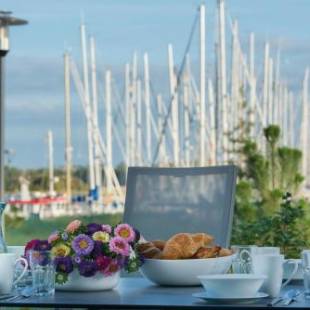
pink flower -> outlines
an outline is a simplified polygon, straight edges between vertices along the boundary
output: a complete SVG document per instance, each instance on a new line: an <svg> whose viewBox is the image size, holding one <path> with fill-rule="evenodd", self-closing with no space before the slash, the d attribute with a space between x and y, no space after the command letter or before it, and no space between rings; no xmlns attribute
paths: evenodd
<svg viewBox="0 0 310 310"><path fill-rule="evenodd" d="M52 233L48 238L48 243L50 244L58 240L59 239L59 235L56 231L55 233Z"/></svg>
<svg viewBox="0 0 310 310"><path fill-rule="evenodd" d="M135 233L133 229L130 225L126 224L118 224L114 231L115 235L122 238L128 242L131 242L135 240Z"/></svg>
<svg viewBox="0 0 310 310"><path fill-rule="evenodd" d="M77 220L75 220L73 221L67 225L66 229L64 230L70 233L74 233L81 225L82 224L81 221Z"/></svg>
<svg viewBox="0 0 310 310"><path fill-rule="evenodd" d="M130 247L129 245L123 238L119 237L115 237L111 239L109 243L109 247L110 251L115 252L113 253L119 254L125 256L129 256L130 254Z"/></svg>
<svg viewBox="0 0 310 310"><path fill-rule="evenodd" d="M107 232L109 235L112 231L112 229L110 225L102 224L101 227L103 232Z"/></svg>

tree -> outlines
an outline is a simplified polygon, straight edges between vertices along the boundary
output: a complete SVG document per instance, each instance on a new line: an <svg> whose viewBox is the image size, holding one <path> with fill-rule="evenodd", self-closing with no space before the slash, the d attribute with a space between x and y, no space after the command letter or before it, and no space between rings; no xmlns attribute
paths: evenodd
<svg viewBox="0 0 310 310"><path fill-rule="evenodd" d="M288 206L288 205L281 201L286 191L296 195L303 181L303 177L300 172L302 154L299 150L286 147L279 147L279 141L281 134L280 128L275 125L271 125L263 130L266 143L266 155L259 151L256 142L247 137L243 140L239 141L240 145L239 151L244 161L240 166L238 182L236 192L236 209L234 221L233 243L246 244L268 244L280 246L290 255L296 254L299 248L299 244L306 244L306 237L308 232L305 226L306 218L304 208L308 203L304 200L298 199ZM297 232L300 238L300 242L297 241L294 231ZM303 234L298 230L302 227ZM280 231L284 231L283 235Z"/></svg>

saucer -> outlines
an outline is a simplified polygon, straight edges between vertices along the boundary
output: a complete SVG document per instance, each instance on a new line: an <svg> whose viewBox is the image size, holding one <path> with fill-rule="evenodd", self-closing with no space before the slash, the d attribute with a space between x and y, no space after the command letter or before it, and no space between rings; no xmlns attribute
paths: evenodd
<svg viewBox="0 0 310 310"><path fill-rule="evenodd" d="M208 301L226 303L230 303L249 302L253 302L260 299L267 298L269 295L267 293L261 292L256 293L256 295L255 296L245 297L237 297L239 296L226 298L224 297L214 297L210 295L206 292L201 292L199 293L194 293L192 296Z"/></svg>

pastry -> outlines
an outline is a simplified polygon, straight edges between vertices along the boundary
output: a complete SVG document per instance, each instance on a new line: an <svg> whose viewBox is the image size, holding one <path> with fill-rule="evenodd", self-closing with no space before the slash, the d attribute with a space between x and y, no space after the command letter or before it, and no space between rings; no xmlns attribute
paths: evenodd
<svg viewBox="0 0 310 310"><path fill-rule="evenodd" d="M137 246L137 249L138 251L143 257L148 258L161 258L162 252L162 251L155 246L152 242L145 242L147 243L142 243Z"/></svg>
<svg viewBox="0 0 310 310"><path fill-rule="evenodd" d="M153 245L158 248L158 249L162 251L163 250L166 243L166 241L160 240L156 240L152 241Z"/></svg>
<svg viewBox="0 0 310 310"><path fill-rule="evenodd" d="M184 259L192 257L197 251L200 247L201 241L197 242L194 239L191 234L187 233L180 233L171 237L166 243L163 250L162 254L162 258L165 259L172 259L170 260L179 259Z"/></svg>
<svg viewBox="0 0 310 310"><path fill-rule="evenodd" d="M215 246L213 247L202 247L197 251L193 257L194 258L198 258L202 259L207 258L213 258L218 257L220 252L221 248L220 246Z"/></svg>
<svg viewBox="0 0 310 310"><path fill-rule="evenodd" d="M200 245L199 247L205 247L209 245L214 240L213 236L209 235L205 233L194 233L196 234L192 234L192 237L196 243Z"/></svg>
<svg viewBox="0 0 310 310"><path fill-rule="evenodd" d="M219 252L219 256L221 257L225 256L229 256L233 254L233 251L229 249L225 248L221 248L221 250Z"/></svg>

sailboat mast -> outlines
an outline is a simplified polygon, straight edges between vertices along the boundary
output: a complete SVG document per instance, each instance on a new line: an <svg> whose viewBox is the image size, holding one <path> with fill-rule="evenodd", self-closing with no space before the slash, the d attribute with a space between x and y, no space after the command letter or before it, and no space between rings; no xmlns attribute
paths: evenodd
<svg viewBox="0 0 310 310"><path fill-rule="evenodd" d="M206 58L205 52L206 54L205 48L206 44L205 31L205 6L202 4L200 7L200 132L199 136L200 152L200 166L204 166L206 162L205 153L205 139L206 139L205 130L206 114L205 109L206 101L205 103L206 96L205 92L206 84L206 61L205 56Z"/></svg>
<svg viewBox="0 0 310 310"><path fill-rule="evenodd" d="M91 115L90 99L89 90L88 64L87 47L86 36L85 25L81 23L81 29L80 27L81 35L82 58L83 68L83 81L85 100L85 107L88 111L86 114ZM93 137L92 133L93 131L92 126L91 119L87 119L87 130L88 150L89 172L89 181L90 191L94 190L95 186L94 166Z"/></svg>
<svg viewBox="0 0 310 310"><path fill-rule="evenodd" d="M179 166L179 120L178 105L177 82L174 70L174 65L173 48L171 44L169 44L168 47L168 62L169 70L170 92L170 97L172 101L171 103L172 107L171 109L172 127L172 131L173 151L173 162L175 166Z"/></svg>
<svg viewBox="0 0 310 310"><path fill-rule="evenodd" d="M106 170L106 189L108 194L112 192L113 188L112 178L111 176L113 168L112 159L112 119L111 98L111 71L107 70L105 76L105 95L106 117Z"/></svg>
<svg viewBox="0 0 310 310"><path fill-rule="evenodd" d="M223 154L222 159L223 163L227 163L228 157L228 141L227 137L228 131L227 106L227 90L226 67L226 48L225 25L225 13L224 0L218 0L218 9L219 19L218 17L219 25L219 55L218 59L219 63L219 92L220 96L219 100L221 107L221 119L222 135L221 140L222 138L222 152Z"/></svg>
<svg viewBox="0 0 310 310"><path fill-rule="evenodd" d="M53 139L53 134L51 130L49 130L47 135L48 141L48 158L49 176L49 196L52 197L53 197L55 193L54 188L54 162Z"/></svg>
<svg viewBox="0 0 310 310"><path fill-rule="evenodd" d="M71 132L71 94L70 71L69 56L66 52L64 55L64 81L65 95L64 99L65 105L65 150L66 172L66 191L67 203L70 204L72 199L72 155Z"/></svg>
<svg viewBox="0 0 310 310"><path fill-rule="evenodd" d="M146 116L146 150L147 162L150 166L152 160L151 155L152 157L151 150L151 122L150 91L150 85L149 64L148 55L149 54L145 53L143 58L144 60L144 97Z"/></svg>
<svg viewBox="0 0 310 310"><path fill-rule="evenodd" d="M98 199L101 203L101 191L102 183L101 174L102 168L101 170L100 154L98 137L97 130L99 129L98 118L98 104L97 81L96 58L96 50L95 41L94 37L90 37L90 53L91 69L92 101L93 115L92 113L94 127L95 127L94 134L95 132L94 138L95 156L95 160L94 164L95 168L95 182L96 188L98 192Z"/></svg>

